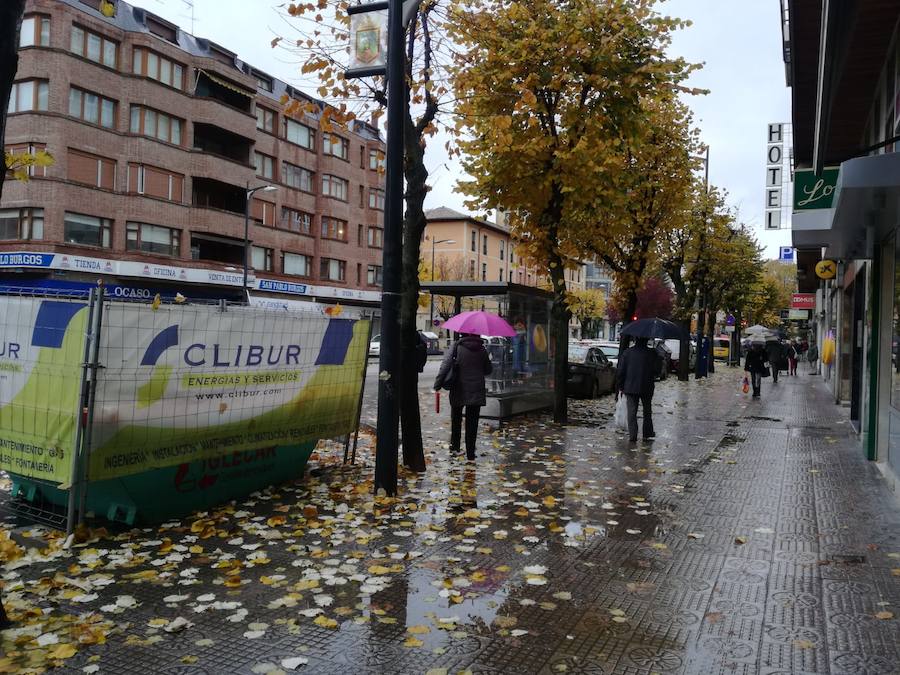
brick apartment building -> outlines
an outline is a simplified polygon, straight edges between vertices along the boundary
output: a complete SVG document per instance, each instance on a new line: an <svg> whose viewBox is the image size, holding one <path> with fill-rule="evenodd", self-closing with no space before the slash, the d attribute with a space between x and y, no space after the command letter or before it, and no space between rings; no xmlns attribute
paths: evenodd
<svg viewBox="0 0 900 675"><path fill-rule="evenodd" d="M9 108L5 148L21 152L46 149L56 158L52 166L33 170L30 182L7 181L0 210L0 286L14 287L85 287L102 277L117 294L140 297L157 293L240 299L244 248L244 213L248 187L271 185L277 189L252 195L250 296L283 302L289 299L374 305L380 299L384 145L377 129L361 121L327 134L318 124L323 104L242 61L224 47L190 34L147 11L120 1L82 0L28 0L20 43L20 60ZM287 98L314 104L316 111L288 117L283 111Z"/></svg>

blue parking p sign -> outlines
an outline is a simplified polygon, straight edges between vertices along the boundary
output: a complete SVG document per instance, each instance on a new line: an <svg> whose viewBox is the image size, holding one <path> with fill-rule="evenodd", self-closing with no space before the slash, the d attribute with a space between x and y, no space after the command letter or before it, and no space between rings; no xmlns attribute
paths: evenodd
<svg viewBox="0 0 900 675"><path fill-rule="evenodd" d="M791 247L780 247L779 252L779 262L794 262L795 258L794 249Z"/></svg>

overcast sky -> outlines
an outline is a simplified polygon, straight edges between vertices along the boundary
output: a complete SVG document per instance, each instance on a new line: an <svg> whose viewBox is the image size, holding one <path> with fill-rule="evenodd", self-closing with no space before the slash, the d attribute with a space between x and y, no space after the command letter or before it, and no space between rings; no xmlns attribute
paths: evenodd
<svg viewBox="0 0 900 675"><path fill-rule="evenodd" d="M660 6L665 13L693 21L693 26L677 35L672 51L694 62L703 62L706 66L692 78L691 84L712 91L706 96L693 98L690 102L705 140L711 147L710 170L711 182L728 190L730 204L739 210L742 221L752 226L771 257L777 257L777 247L790 244L789 230L765 233L763 228L766 134L766 123L790 120L790 96L785 84L780 32L779 0L668 0ZM194 0L195 32L236 52L240 58L288 82L300 84L297 64L286 60L284 52L270 49L271 38L288 33L284 21L272 0ZM426 207L447 206L464 211L462 196L454 193L454 184L460 173L457 165L447 162L442 142L432 143L427 158L433 189L427 200ZM190 31L192 14L185 0L131 0Z"/></svg>

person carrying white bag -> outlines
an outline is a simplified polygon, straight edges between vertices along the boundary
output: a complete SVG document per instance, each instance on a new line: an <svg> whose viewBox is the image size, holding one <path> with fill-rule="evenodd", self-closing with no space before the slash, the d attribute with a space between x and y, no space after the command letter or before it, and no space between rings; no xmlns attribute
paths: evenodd
<svg viewBox="0 0 900 675"><path fill-rule="evenodd" d="M619 401L617 405L617 426L618 424L618 409L624 399L627 412L627 427L630 442L637 442L637 405L641 402L643 421L643 440L655 438L652 416L652 402L655 386L655 376L659 369L658 355L655 349L648 347L648 339L638 337L634 346L623 352L619 359L617 374L617 390L619 394Z"/></svg>

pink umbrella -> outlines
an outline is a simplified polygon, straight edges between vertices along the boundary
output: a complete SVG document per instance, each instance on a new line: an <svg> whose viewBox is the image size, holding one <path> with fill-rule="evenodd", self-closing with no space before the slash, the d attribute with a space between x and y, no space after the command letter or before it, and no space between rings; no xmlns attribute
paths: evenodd
<svg viewBox="0 0 900 675"><path fill-rule="evenodd" d="M452 317L443 324L443 328L457 332L488 336L514 337L517 333L514 328L505 320L501 317L484 311L467 311Z"/></svg>

